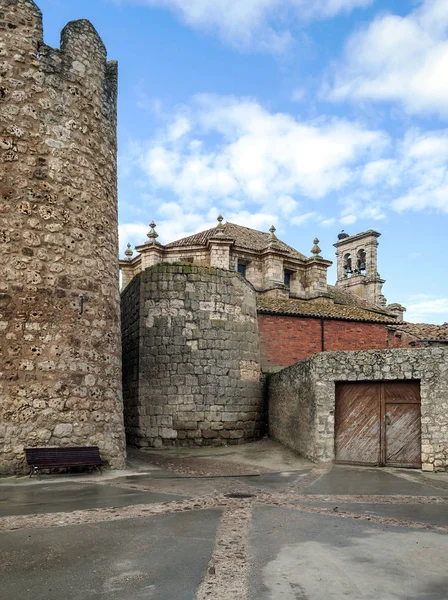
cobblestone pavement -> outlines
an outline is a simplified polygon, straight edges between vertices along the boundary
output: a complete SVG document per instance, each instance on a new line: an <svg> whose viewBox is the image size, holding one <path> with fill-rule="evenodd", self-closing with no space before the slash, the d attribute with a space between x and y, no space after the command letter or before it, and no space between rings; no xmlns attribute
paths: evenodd
<svg viewBox="0 0 448 600"><path fill-rule="evenodd" d="M41 482L0 485L0 506L4 516L0 520L0 541L3 557L0 572L7 598L52 600L60 597L61 585L67 600L90 598L126 599L149 598L164 600L190 599L237 600L279 599L294 600L336 600L340 598L397 600L419 598L442 600L448 599L448 579L445 573L448 542L448 478L428 480L422 473L388 469L382 470L335 466L317 466L273 474L268 469L192 458L187 461L161 455L144 472L111 477L70 479L69 483L49 478ZM69 539L86 539L84 552L101 553L93 544L98 538L123 540L90 577L88 592L71 582L69 572L79 582L81 556L71 554L70 545L58 553L65 542L54 537L70 531ZM30 541L42 538L52 551L38 559L30 550ZM136 553L131 551L132 535L144 566L135 567ZM166 553L178 547L169 564L163 563L161 547ZM27 577L44 572L45 578L37 577L33 590L27 586ZM32 489L35 515L24 501ZM182 580L182 563L190 559L193 564ZM27 573L19 578L17 574L23 561L29 561ZM44 509L50 497L57 498L52 513ZM144 530L152 540L150 544L139 539ZM167 585L172 577L179 583L176 589ZM64 506L64 489L72 502ZM112 505L107 505L108 494L112 494ZM81 511L76 508L84 497Z"/></svg>

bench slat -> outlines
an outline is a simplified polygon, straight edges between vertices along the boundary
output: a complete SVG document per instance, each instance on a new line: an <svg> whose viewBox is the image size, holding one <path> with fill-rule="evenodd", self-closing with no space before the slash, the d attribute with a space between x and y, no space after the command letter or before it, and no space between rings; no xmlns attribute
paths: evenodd
<svg viewBox="0 0 448 600"><path fill-rule="evenodd" d="M99 447L94 446L87 447L75 447L53 448L31 448L25 449L25 452L28 465L32 467L40 467L44 468L57 467L86 466L102 466L106 464L100 457Z"/></svg>

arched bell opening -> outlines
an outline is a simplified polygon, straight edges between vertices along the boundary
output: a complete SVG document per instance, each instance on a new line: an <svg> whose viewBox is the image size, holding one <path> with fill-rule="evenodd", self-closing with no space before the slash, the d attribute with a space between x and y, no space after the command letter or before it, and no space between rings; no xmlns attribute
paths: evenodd
<svg viewBox="0 0 448 600"><path fill-rule="evenodd" d="M350 253L348 253L344 255L344 266L343 264L345 278L349 278L351 277L353 273L352 264L352 257Z"/></svg>
<svg viewBox="0 0 448 600"><path fill-rule="evenodd" d="M360 249L357 253L357 273L364 276L366 275L366 252L364 249Z"/></svg>

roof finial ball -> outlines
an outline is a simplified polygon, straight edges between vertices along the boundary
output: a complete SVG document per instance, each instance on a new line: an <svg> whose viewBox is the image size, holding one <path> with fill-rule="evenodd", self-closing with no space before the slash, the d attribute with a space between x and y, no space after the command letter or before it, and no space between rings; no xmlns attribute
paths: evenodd
<svg viewBox="0 0 448 600"><path fill-rule="evenodd" d="M314 256L314 258L320 258L321 249L320 248L318 244L319 244L319 240L316 236L313 241L313 249L312 247L311 252Z"/></svg>
<svg viewBox="0 0 448 600"><path fill-rule="evenodd" d="M224 220L222 215L220 213L217 219L218 222L217 229L222 230L224 229L223 220Z"/></svg>
<svg viewBox="0 0 448 600"><path fill-rule="evenodd" d="M156 240L159 236L156 231L155 229L156 225L154 221L152 221L149 226L151 228L147 235L147 236L149 239L150 240L149 243L154 244L156 243Z"/></svg>
<svg viewBox="0 0 448 600"><path fill-rule="evenodd" d="M276 229L274 225L271 225L270 230L269 228L270 233L269 238L271 240L276 240L277 238L276 234L275 236Z"/></svg>
<svg viewBox="0 0 448 600"><path fill-rule="evenodd" d="M125 255L128 261L132 261L133 251L130 243L127 244L127 248L125 251Z"/></svg>

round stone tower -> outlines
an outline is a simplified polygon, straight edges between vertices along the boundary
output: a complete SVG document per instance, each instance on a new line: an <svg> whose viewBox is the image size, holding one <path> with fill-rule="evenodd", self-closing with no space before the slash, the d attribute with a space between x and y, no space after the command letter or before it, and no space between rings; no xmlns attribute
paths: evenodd
<svg viewBox="0 0 448 600"><path fill-rule="evenodd" d="M1 249L0 298L1 389L0 412L0 470L7 472L24 467L24 447L36 446L99 445L103 458L116 468L124 463L124 434L122 416L118 262L116 140L117 63L106 61L106 50L98 34L88 21L71 22L62 31L60 51L44 45L42 34L42 15L33 0L0 0L1 37L0 46L0 234Z"/></svg>
<svg viewBox="0 0 448 600"><path fill-rule="evenodd" d="M259 437L262 417L262 396L255 292L252 286L237 273L221 269L186 265L155 265L136 275L122 293L123 345L123 377L126 432L130 443L139 447L156 447L212 445L250 441Z"/></svg>

